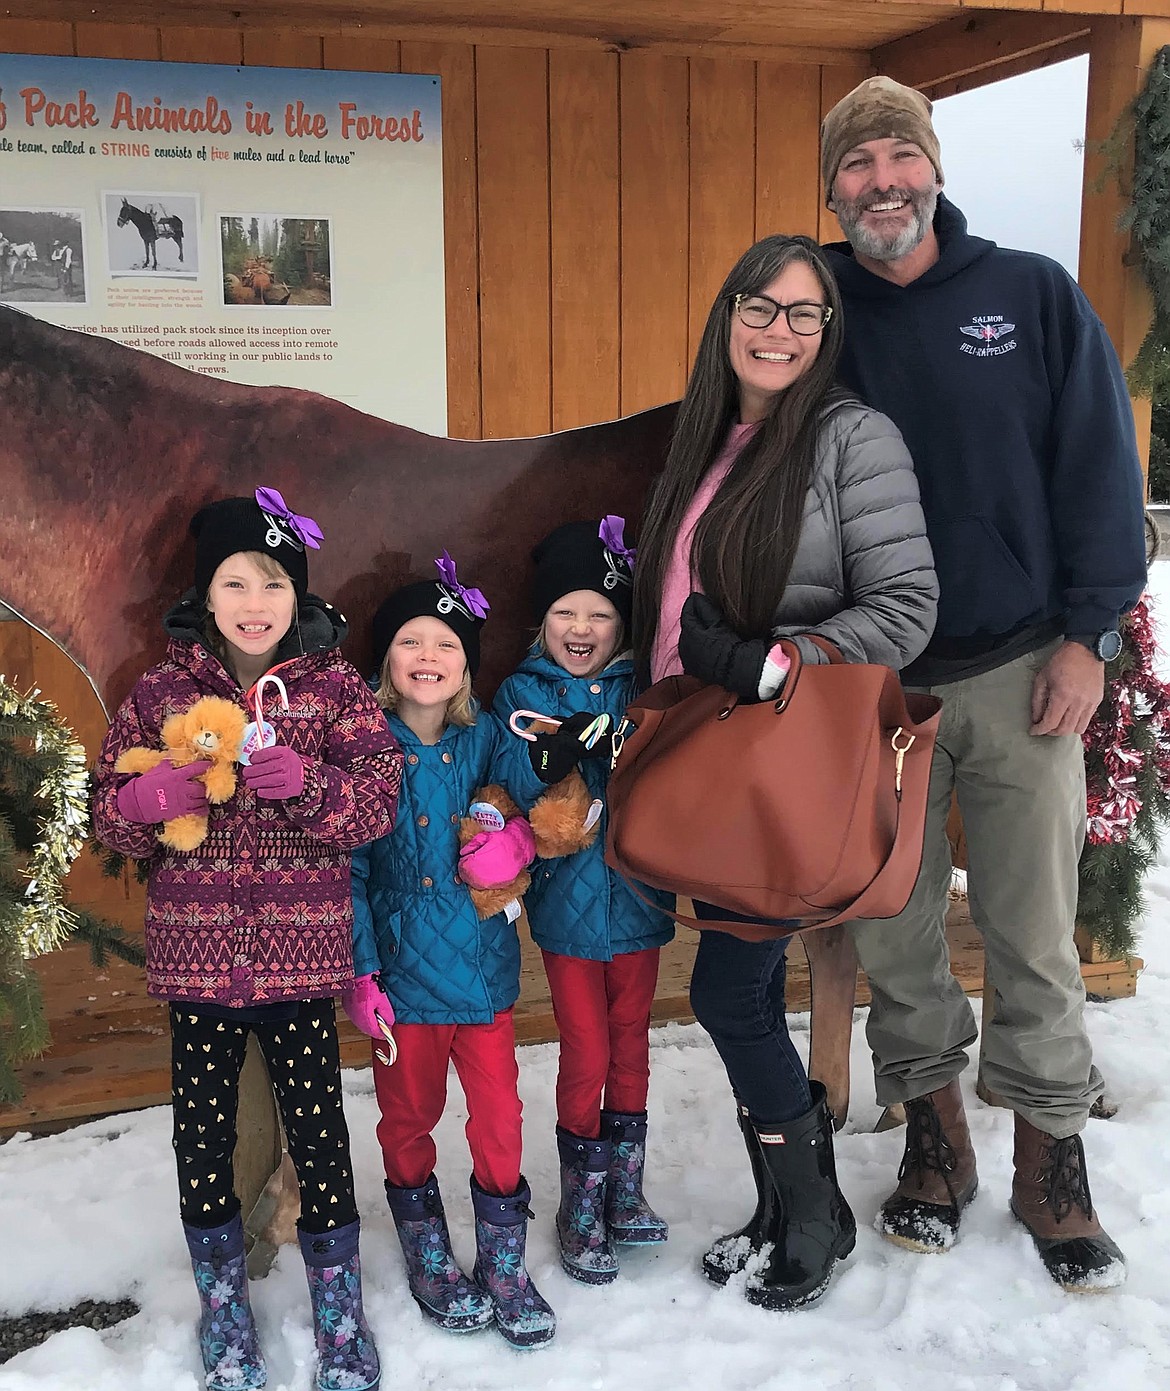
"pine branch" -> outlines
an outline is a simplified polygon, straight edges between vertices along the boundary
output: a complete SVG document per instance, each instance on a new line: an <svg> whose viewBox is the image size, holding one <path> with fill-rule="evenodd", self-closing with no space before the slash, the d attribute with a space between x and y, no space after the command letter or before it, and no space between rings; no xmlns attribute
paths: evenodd
<svg viewBox="0 0 1170 1391"><path fill-rule="evenodd" d="M87 910L75 908L76 924L72 937L89 945L92 964L100 968L106 966L110 955L141 969L145 966L145 954L141 945L127 937L121 927L97 917Z"/></svg>
<svg viewBox="0 0 1170 1391"><path fill-rule="evenodd" d="M1170 46L1162 48L1154 58L1144 87L1121 118L1110 140L1108 162L1114 170L1121 168L1121 159L1132 132L1134 156L1133 180L1129 206L1121 221L1122 230L1130 230L1140 253L1142 270L1152 295L1154 312L1152 326L1127 373L1132 392L1158 400L1170 399L1170 285L1170 83Z"/></svg>

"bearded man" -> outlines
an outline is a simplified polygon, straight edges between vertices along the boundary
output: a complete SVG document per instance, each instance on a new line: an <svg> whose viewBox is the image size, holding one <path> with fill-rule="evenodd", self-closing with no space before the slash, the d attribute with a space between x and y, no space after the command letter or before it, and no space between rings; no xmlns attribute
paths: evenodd
<svg viewBox="0 0 1170 1391"><path fill-rule="evenodd" d="M875 1219L880 1234L916 1252L949 1250L977 1187L976 1164L958 1079L978 1032L970 1005L950 970L944 923L952 865L945 824L956 793L966 833L971 914L983 937L995 1006L981 1046L985 1081L1016 1114L1011 1212L1029 1231L1050 1275L1069 1291L1101 1290L1125 1280L1125 1258L1096 1218L1080 1133L1102 1088L1083 1021L1084 990L1073 935L1086 811L1082 735L1103 695L1104 664L1120 652L1119 619L1144 588L1143 487L1130 403L1115 351L1084 295L1058 263L969 235L964 215L944 197L940 150L926 97L887 78L874 76L831 109L822 125L822 173L828 201L849 240L827 248L845 303L844 382L899 426L914 460L941 589L936 631L923 656L902 674L907 687L941 696L944 710L933 764L923 865L911 902L898 919L854 923L853 934L874 995L867 1026L880 1104L905 1103L909 1123L899 1182Z"/></svg>

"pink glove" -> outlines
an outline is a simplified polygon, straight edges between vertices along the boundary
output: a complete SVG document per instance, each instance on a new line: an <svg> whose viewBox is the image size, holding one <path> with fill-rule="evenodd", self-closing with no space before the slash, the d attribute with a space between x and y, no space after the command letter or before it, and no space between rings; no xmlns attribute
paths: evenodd
<svg viewBox="0 0 1170 1391"><path fill-rule="evenodd" d="M300 795L304 787L304 765L301 756L288 746L278 744L257 751L251 755L250 762L242 768L243 781L261 798L275 800L291 799Z"/></svg>
<svg viewBox="0 0 1170 1391"><path fill-rule="evenodd" d="M501 831L481 831L461 848L459 859L459 875L465 884L475 889L487 889L510 883L535 859L535 839L529 822L522 816L514 816L508 820Z"/></svg>
<svg viewBox="0 0 1170 1391"><path fill-rule="evenodd" d="M393 1062L397 1051L390 1028L395 1018L393 1008L381 985L380 977L374 973L357 978L353 984L342 992L342 1003L346 1014L355 1027L369 1037L388 1046L389 1057L379 1054L382 1061L389 1065Z"/></svg>
<svg viewBox="0 0 1170 1391"><path fill-rule="evenodd" d="M198 761L177 769L169 761L163 761L152 770L132 778L120 787L117 794L117 810L126 820L147 824L169 821L185 815L206 815L208 811L206 791L202 784L194 780L211 767L209 761Z"/></svg>

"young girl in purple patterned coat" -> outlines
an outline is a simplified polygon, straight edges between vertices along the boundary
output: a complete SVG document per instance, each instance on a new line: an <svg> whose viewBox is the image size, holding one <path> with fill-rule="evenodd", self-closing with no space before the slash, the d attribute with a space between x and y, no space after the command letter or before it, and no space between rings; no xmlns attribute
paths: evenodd
<svg viewBox="0 0 1170 1391"><path fill-rule="evenodd" d="M268 1379L250 1309L240 1208L231 1174L239 1078L249 1032L256 1034L271 1076L301 1187L300 1243L308 1274L318 1356L317 1391L372 1391L380 1385L379 1359L362 1310L357 1218L332 998L352 983L350 864L352 850L393 828L403 757L360 674L336 651L347 625L332 606L308 593L306 547L317 548L322 534L311 520L291 512L274 489L258 489L255 498L231 498L203 507L190 524L196 543L195 586L167 616L168 655L143 675L117 713L103 744L95 779L95 830L103 844L151 864L145 925L148 992L170 1002L174 1128L181 1212L202 1307L199 1340L208 1391L256 1391ZM135 778L114 771L120 753L135 746L159 747L162 722L210 694L241 704L260 728L230 801L209 808L199 776L205 762L175 769L168 761ZM193 851L177 852L158 843L161 823L191 812L208 816L208 833ZM258 682L277 673L288 701L257 697Z"/></svg>

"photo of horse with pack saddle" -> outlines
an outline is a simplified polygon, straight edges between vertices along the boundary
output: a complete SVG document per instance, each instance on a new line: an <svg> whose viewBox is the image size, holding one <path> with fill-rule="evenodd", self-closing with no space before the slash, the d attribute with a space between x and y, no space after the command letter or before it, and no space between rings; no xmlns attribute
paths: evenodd
<svg viewBox="0 0 1170 1391"><path fill-rule="evenodd" d="M113 276L139 275L194 279L199 273L199 199L194 193L108 191L103 194L109 273Z"/></svg>
<svg viewBox="0 0 1170 1391"><path fill-rule="evenodd" d="M291 218L268 212L220 216L220 229L224 306L259 307L328 307L333 304L331 272L331 227L328 218Z"/></svg>

